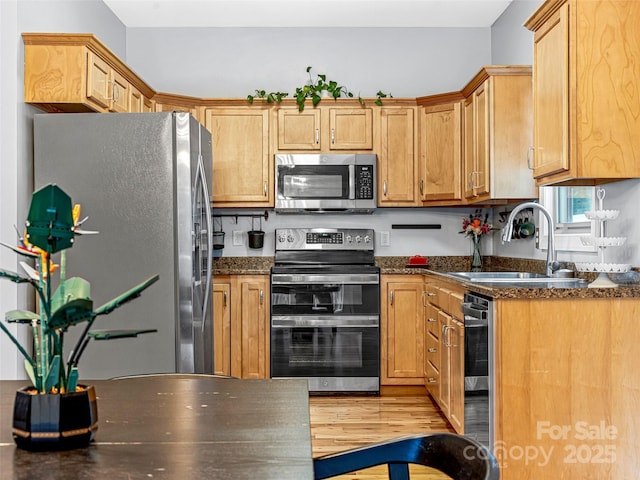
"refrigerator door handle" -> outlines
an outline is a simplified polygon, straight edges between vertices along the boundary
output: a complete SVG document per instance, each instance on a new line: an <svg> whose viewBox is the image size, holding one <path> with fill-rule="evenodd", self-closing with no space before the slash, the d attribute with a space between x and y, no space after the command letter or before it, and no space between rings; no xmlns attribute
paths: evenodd
<svg viewBox="0 0 640 480"><path fill-rule="evenodd" d="M198 174L202 183L202 193L204 196L205 213L207 225L207 266L206 283L203 310L203 316L201 328L202 333L204 333L206 320L208 314L207 310L212 280L212 260L213 240L211 208L211 199L209 195L206 178L202 155L198 154Z"/></svg>

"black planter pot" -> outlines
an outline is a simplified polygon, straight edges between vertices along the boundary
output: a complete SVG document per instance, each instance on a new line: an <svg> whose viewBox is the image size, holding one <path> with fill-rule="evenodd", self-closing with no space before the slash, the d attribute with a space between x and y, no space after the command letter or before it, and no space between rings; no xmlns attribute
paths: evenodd
<svg viewBox="0 0 640 480"><path fill-rule="evenodd" d="M28 387L17 391L14 404L13 427L13 438L18 447L29 450L52 450L77 448L87 446L94 436L98 426L97 404L95 390L92 386L82 386L83 390L61 394L44 394L30 393Z"/></svg>

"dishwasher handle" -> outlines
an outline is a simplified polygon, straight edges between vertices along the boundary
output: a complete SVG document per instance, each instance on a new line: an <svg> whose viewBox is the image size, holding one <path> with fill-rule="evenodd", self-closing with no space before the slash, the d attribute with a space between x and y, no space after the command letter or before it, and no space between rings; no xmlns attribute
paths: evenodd
<svg viewBox="0 0 640 480"><path fill-rule="evenodd" d="M488 314L488 309L481 305L475 303L467 302L462 302L462 310L465 317L469 316L470 317L480 319L486 319Z"/></svg>

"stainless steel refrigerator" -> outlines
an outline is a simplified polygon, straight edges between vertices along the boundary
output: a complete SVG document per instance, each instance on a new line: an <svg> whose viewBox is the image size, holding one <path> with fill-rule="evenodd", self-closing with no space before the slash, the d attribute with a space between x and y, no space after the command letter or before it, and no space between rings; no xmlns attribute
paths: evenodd
<svg viewBox="0 0 640 480"><path fill-rule="evenodd" d="M212 224L210 196L212 163L211 134L188 113L166 113L80 114L37 114L34 120L34 180L36 189L50 183L58 184L81 208L81 217L89 216L82 229L98 230L100 234L78 236L66 255L66 278L78 276L89 281L94 305L99 306L151 275L159 274L159 281L144 292L141 298L122 307L107 316L97 318L93 329L157 328L158 332L131 339L111 341L90 341L79 365L80 378L91 379L150 373L213 373L212 282ZM79 333L73 326L65 336L65 351L72 348Z"/></svg>

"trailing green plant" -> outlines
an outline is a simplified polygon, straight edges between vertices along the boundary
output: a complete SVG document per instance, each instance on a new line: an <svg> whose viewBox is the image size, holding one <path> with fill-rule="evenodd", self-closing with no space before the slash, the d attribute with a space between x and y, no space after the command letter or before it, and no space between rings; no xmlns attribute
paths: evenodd
<svg viewBox="0 0 640 480"><path fill-rule="evenodd" d="M108 314L123 304L139 296L143 290L158 280L158 275L153 276L103 305L95 309L90 294L90 283L78 277L66 279L66 250L72 247L76 235L95 233L79 229L83 221L79 221L80 205L72 206L70 197L56 185L48 185L33 193L24 236L20 238L20 245L14 246L0 241L5 246L19 254L36 260L36 269L21 261L27 277L0 268L0 276L16 283L28 283L35 288L39 298L40 314L22 310L14 310L6 313L5 320L9 323L25 324L32 326L34 353L30 354L0 321L0 328L16 346L25 359L25 369L36 390L41 393L60 393L76 391L78 377L78 363L90 339L99 340L134 337L144 333L156 332L156 329L133 330L90 330L97 316ZM70 326L86 323L84 330L67 360L63 359L63 346L64 336ZM51 278L58 265L53 263L52 255L60 251L60 278L58 288L51 293Z"/></svg>
<svg viewBox="0 0 640 480"><path fill-rule="evenodd" d="M354 94L344 86L333 80L327 80L326 74L316 74L314 78L311 72L313 67L308 66L306 70L309 76L309 81L304 85L295 89L295 99L299 111L303 111L305 107L305 103L307 99L311 99L313 107L317 106L324 96L335 99L342 97L354 98ZM270 92L268 93L264 90L255 90L256 94L247 96L248 103L252 104L255 98L259 98L263 99L268 103L279 103L289 94L280 92ZM377 91L375 105L381 106L383 98L392 98L392 96L381 91ZM358 94L357 99L360 104L364 106L364 99Z"/></svg>

